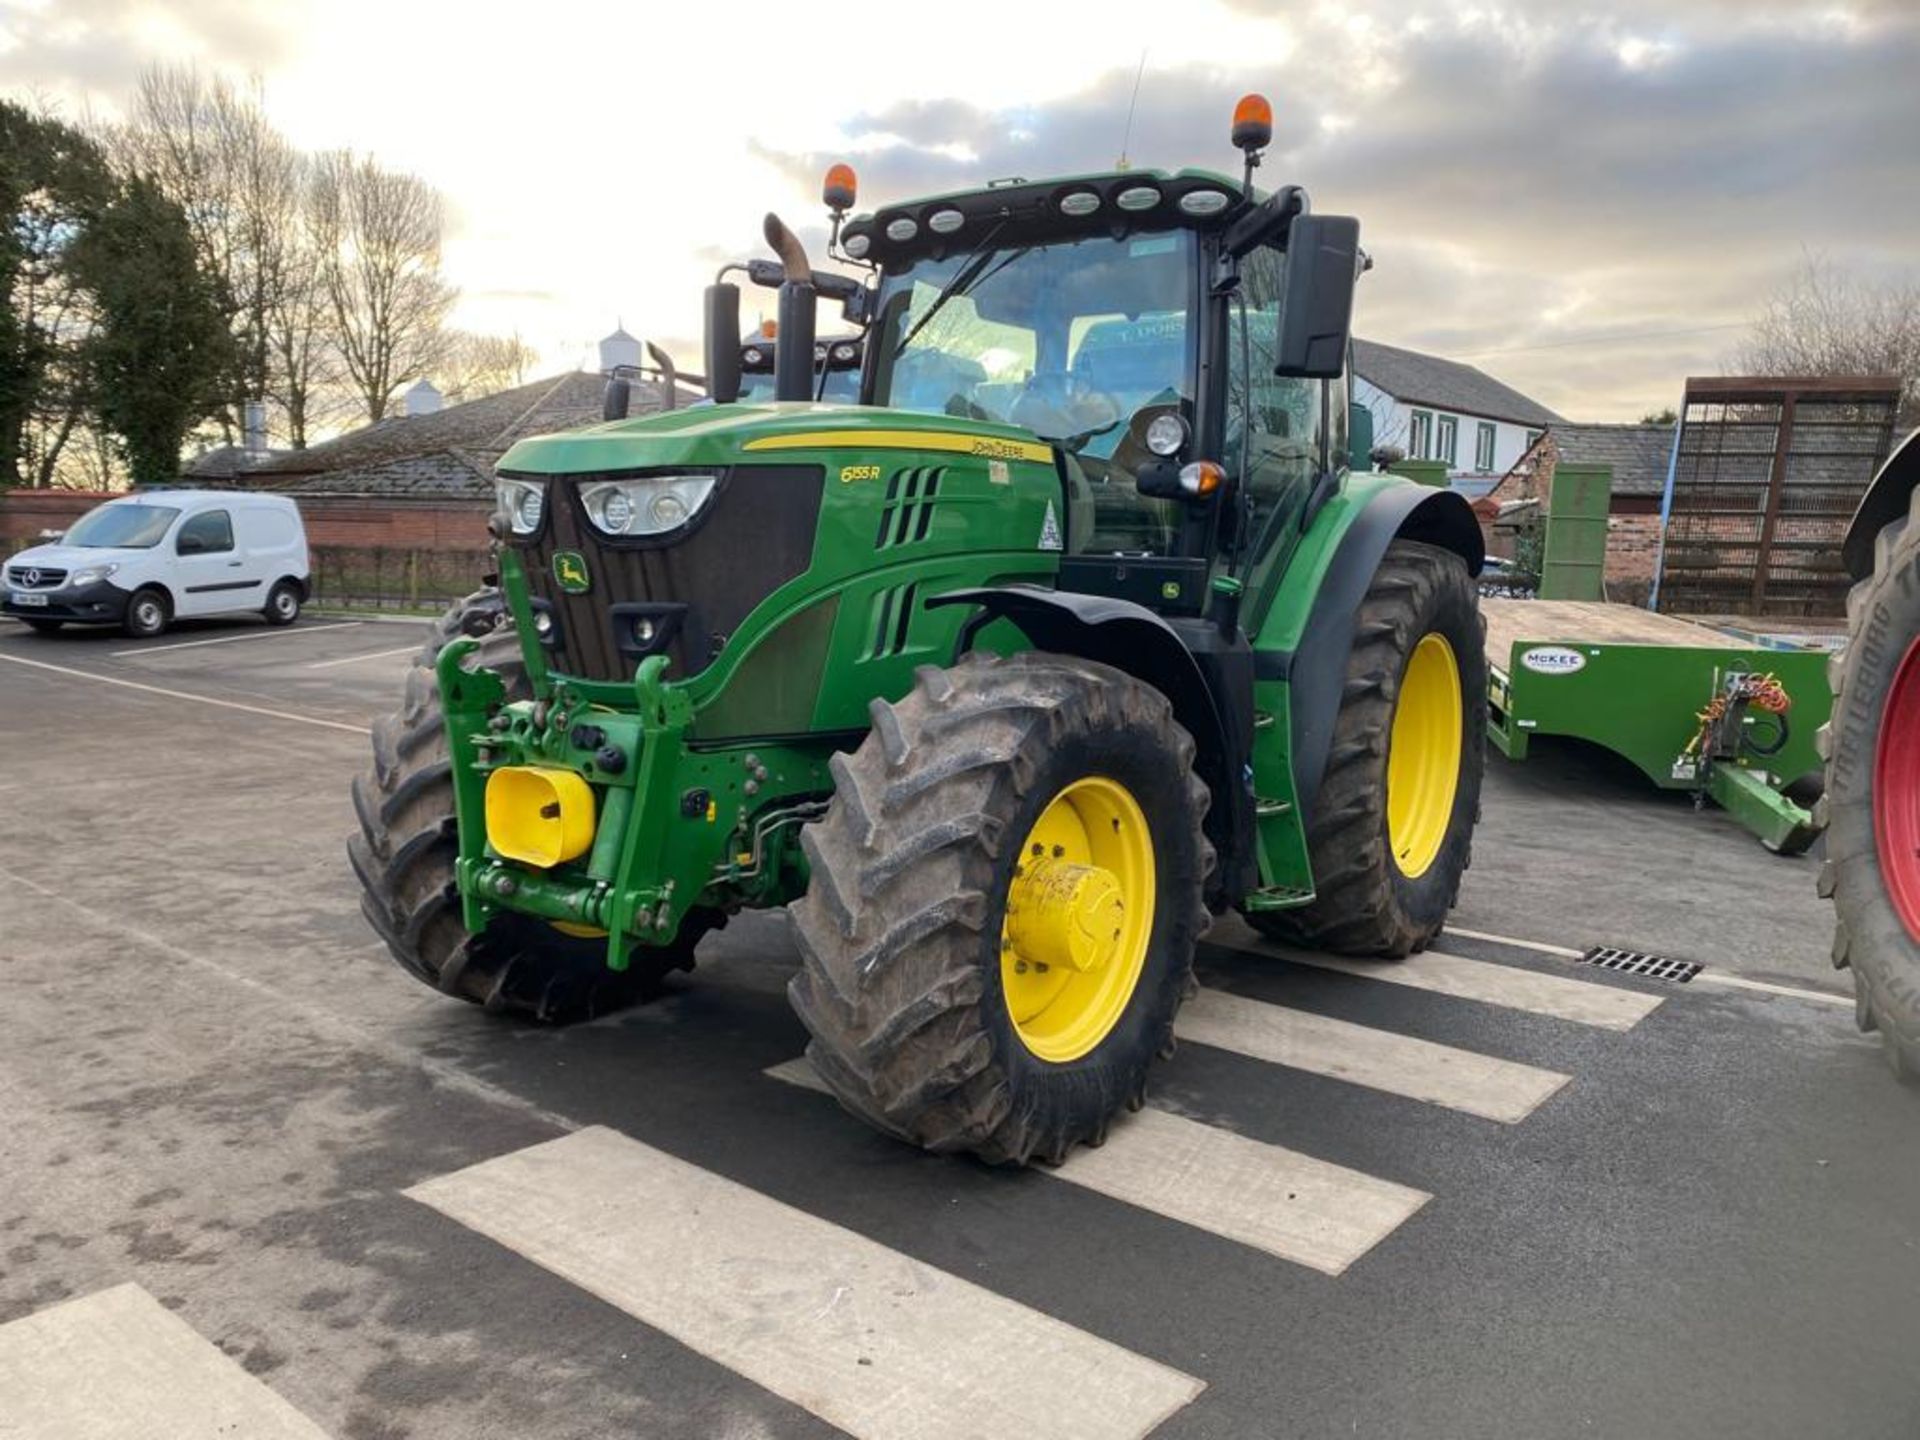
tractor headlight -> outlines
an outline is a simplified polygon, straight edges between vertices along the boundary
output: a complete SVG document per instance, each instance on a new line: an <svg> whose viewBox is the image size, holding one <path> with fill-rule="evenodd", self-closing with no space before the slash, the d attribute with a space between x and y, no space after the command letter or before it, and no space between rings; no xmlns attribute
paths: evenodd
<svg viewBox="0 0 1920 1440"><path fill-rule="evenodd" d="M663 475L591 483L580 487L581 502L592 524L608 535L656 535L675 530L689 522L709 500L717 484L715 475Z"/></svg>
<svg viewBox="0 0 1920 1440"><path fill-rule="evenodd" d="M497 509L506 515L512 533L524 535L531 534L539 529L544 505L544 483L512 478L498 478L496 482Z"/></svg>

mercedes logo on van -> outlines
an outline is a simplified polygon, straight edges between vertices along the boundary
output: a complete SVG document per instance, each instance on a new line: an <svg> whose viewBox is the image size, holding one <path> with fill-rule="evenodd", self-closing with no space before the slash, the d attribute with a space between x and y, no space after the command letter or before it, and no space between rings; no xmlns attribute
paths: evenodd
<svg viewBox="0 0 1920 1440"><path fill-rule="evenodd" d="M22 577L24 584L30 588L39 586L41 582L41 573L36 566L25 570Z"/></svg>

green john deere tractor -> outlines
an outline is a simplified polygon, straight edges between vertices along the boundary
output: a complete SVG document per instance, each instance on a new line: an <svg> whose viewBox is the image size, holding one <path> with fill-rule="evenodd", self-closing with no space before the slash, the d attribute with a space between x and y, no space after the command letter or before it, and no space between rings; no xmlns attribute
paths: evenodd
<svg viewBox="0 0 1920 1440"><path fill-rule="evenodd" d="M738 909L787 906L802 961L789 989L819 1073L849 1109L909 1142L1011 1162L1058 1159L1142 1101L1150 1062L1167 1051L1208 917L1236 908L1264 935L1344 953L1404 957L1440 931L1467 863L1483 768L1485 671L1474 587L1482 537L1460 497L1348 466L1368 445L1347 394L1351 300L1364 263L1353 218L1316 215L1296 186L1258 194L1250 180L1271 128L1251 97L1234 123L1246 173L1129 171L987 185L850 218L851 173L829 172L834 254L865 275L816 274L790 232L768 217L781 271L775 401L738 403L738 290L721 280L707 291L708 386L716 403L518 443L499 464L498 590L447 618L354 790L362 828L351 847L368 915L404 968L446 992L498 1009L569 1020L638 999ZM815 404L815 302L834 298L864 336L858 404Z"/></svg>

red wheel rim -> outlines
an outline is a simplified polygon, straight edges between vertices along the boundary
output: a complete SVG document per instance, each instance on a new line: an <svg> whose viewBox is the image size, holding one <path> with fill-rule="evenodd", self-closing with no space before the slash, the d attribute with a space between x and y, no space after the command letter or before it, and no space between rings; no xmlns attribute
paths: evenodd
<svg viewBox="0 0 1920 1440"><path fill-rule="evenodd" d="M1914 641L1901 661L1889 690L1879 729L1874 774L1875 831L1880 867L1892 905L1915 942L1920 944L1920 640Z"/></svg>

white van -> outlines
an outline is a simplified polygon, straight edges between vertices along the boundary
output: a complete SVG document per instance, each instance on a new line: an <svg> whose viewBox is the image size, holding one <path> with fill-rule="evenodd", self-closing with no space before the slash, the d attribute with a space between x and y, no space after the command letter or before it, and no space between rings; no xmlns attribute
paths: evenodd
<svg viewBox="0 0 1920 1440"><path fill-rule="evenodd" d="M146 637L162 633L173 619L252 612L279 626L294 622L308 594L310 569L306 537L297 506L286 496L248 492L148 490L112 500L84 514L57 542L32 547L8 559L0 578L0 610L45 633L67 624L120 625L129 636Z"/></svg>

